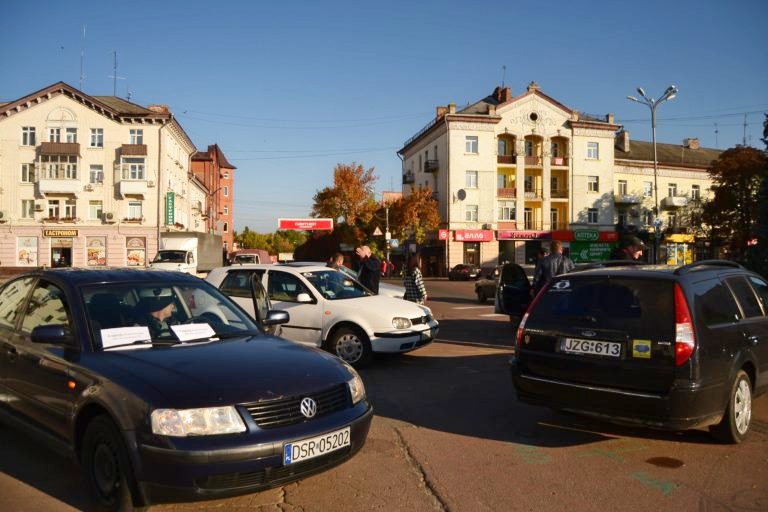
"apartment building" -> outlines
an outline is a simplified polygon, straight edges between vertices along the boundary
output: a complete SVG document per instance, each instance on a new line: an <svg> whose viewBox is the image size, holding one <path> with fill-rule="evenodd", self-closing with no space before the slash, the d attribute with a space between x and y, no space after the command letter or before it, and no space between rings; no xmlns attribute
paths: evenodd
<svg viewBox="0 0 768 512"><path fill-rule="evenodd" d="M207 151L198 151L192 157L192 170L196 179L210 191L204 202L205 208L206 226L209 231L222 236L225 251L229 252L234 250L234 230L233 226L234 172L236 167L229 162L218 144L208 145Z"/></svg>
<svg viewBox="0 0 768 512"><path fill-rule="evenodd" d="M404 144L398 153L403 160L403 190L405 194L419 187L429 187L438 201L444 238L436 233L421 252L444 271L456 264L493 265L500 261L531 262L541 247L553 239L562 240L576 262L606 259L619 240L620 231L635 232L647 238L654 216L649 196L638 195L650 175L653 179L653 162L647 160L646 142L635 142L629 147L629 134L620 130L612 114L598 116L577 112L545 94L535 82L531 82L524 93L514 97L510 88L497 87L492 94L460 110L453 104L437 107L435 118ZM661 167L657 175L660 192L669 189L673 199L665 199L660 206L666 210L665 225L680 227L679 210L689 203L679 198L683 190L704 198L711 186L704 162L719 152L699 148L694 145L683 151L683 160L658 157Z"/></svg>
<svg viewBox="0 0 768 512"><path fill-rule="evenodd" d="M150 105L146 108L117 97L87 95L62 81L11 102L0 105L0 261L1 267L68 266L88 267L111 266L146 266L156 252L161 231L204 231L206 226L197 207L208 192L204 184L190 179L191 155L196 151L195 146L165 105Z"/></svg>

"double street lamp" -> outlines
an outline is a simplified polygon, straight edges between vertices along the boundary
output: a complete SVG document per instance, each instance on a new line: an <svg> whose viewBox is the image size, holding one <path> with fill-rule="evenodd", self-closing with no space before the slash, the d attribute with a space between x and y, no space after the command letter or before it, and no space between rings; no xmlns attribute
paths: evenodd
<svg viewBox="0 0 768 512"><path fill-rule="evenodd" d="M654 210L654 220L653 222L655 230L654 247L654 262L658 263L659 244L660 228L662 223L659 214L658 179L656 133L656 108L662 103L666 101L671 100L676 96L678 90L675 85L670 85L659 99L649 98L641 87L636 88L640 98L632 96L626 96L629 100L649 106L651 113L653 156L653 168L654 182L653 189L655 205Z"/></svg>

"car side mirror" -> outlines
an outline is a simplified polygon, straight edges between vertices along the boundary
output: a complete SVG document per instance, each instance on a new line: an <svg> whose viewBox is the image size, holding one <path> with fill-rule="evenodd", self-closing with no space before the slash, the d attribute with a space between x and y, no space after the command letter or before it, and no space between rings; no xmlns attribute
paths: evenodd
<svg viewBox="0 0 768 512"><path fill-rule="evenodd" d="M311 296L307 293L301 293L297 295L296 301L300 303L310 303L313 301L312 300Z"/></svg>
<svg viewBox="0 0 768 512"><path fill-rule="evenodd" d="M266 326L278 325L288 323L290 320L290 316L287 311L277 310L269 310L266 315L265 319L263 320L263 324Z"/></svg>
<svg viewBox="0 0 768 512"><path fill-rule="evenodd" d="M33 328L31 335L31 341L35 343L41 343L62 345L70 343L72 338L70 330L67 326L58 324L53 324L51 325L43 325Z"/></svg>

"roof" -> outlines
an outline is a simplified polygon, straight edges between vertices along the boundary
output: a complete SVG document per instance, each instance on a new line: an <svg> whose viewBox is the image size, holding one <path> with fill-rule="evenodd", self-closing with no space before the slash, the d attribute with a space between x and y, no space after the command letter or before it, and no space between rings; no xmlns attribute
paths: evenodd
<svg viewBox="0 0 768 512"><path fill-rule="evenodd" d="M685 166L709 168L714 160L718 159L723 150L708 148L690 149L678 144L657 143L657 159L660 165ZM619 147L615 147L615 160L623 160L653 162L653 142L631 140L629 144L630 152L622 151Z"/></svg>
<svg viewBox="0 0 768 512"><path fill-rule="evenodd" d="M157 113L141 106L115 96L93 96L94 99L98 100L107 105L121 115L146 115L157 114Z"/></svg>
<svg viewBox="0 0 768 512"><path fill-rule="evenodd" d="M221 168L237 169L236 167L230 163L229 163L220 147L216 144L209 146L209 153L215 152L216 156L216 160Z"/></svg>
<svg viewBox="0 0 768 512"><path fill-rule="evenodd" d="M77 268L38 269L23 275L45 275L55 277L73 286L112 283L132 283L136 282L145 283L163 282L192 283L200 283L199 278L192 275L180 272L142 268L119 268L114 268L97 269Z"/></svg>

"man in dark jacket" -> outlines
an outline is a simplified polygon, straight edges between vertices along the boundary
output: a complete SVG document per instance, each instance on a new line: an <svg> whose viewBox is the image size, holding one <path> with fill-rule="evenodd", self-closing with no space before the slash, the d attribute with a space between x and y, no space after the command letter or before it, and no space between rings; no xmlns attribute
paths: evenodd
<svg viewBox="0 0 768 512"><path fill-rule="evenodd" d="M551 243L551 253L542 260L540 268L539 276L535 276L534 287L535 294L556 276L574 270L575 266L571 259L563 254L562 242L556 240Z"/></svg>
<svg viewBox="0 0 768 512"><path fill-rule="evenodd" d="M360 246L355 251L360 259L360 266L358 272L358 279L365 287L377 294L379 289L380 269L381 264L378 259L373 256L369 247L367 246Z"/></svg>
<svg viewBox="0 0 768 512"><path fill-rule="evenodd" d="M624 240L623 247L619 247L612 253L611 258L613 260L619 260L638 261L643 255L643 251L647 249L647 246L637 237L633 236Z"/></svg>

